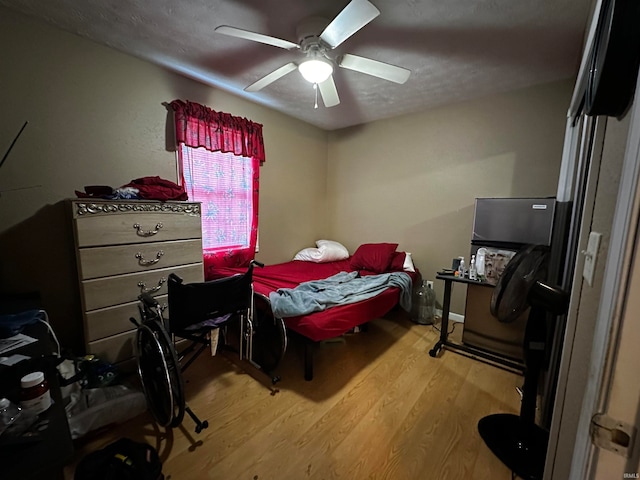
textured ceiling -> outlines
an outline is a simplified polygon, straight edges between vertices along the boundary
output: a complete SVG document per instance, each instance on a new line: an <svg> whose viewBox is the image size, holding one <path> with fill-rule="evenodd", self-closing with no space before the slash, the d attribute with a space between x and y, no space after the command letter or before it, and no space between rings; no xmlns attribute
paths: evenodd
<svg viewBox="0 0 640 480"><path fill-rule="evenodd" d="M370 0L382 13L331 53L336 55L350 53L405 67L413 71L408 81L401 85L345 69L337 69L334 76L341 103L335 107L314 109L314 89L296 71L276 81L259 92L247 93L244 88L284 64L299 61L303 54L213 32L218 25L228 25L297 42L296 27L304 18L318 15L332 20L347 4L349 0L326 0L322 2L302 0L97 0L0 0L0 5L41 19L62 29L160 65L194 79L265 105L325 129L330 130L423 110L444 104L571 77L577 72L590 2L583 0Z"/></svg>

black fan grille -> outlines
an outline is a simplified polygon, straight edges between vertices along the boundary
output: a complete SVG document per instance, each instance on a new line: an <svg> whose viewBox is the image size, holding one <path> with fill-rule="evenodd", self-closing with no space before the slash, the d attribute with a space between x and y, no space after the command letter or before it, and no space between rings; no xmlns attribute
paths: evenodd
<svg viewBox="0 0 640 480"><path fill-rule="evenodd" d="M510 323L516 320L529 306L528 297L530 291L537 281L545 278L547 271L548 248L542 246L533 245L522 248L508 263L494 290L491 301L491 312L500 322Z"/></svg>

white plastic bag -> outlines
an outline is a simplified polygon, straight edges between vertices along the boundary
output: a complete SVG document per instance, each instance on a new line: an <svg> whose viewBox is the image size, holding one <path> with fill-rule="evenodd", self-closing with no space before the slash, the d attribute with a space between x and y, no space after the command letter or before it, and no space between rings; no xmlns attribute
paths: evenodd
<svg viewBox="0 0 640 480"><path fill-rule="evenodd" d="M128 420L141 413L146 409L146 401L144 395L141 391L135 390L122 385L117 385L92 389L84 389L70 394L70 402L66 407L66 411L71 435L74 440L93 430L112 423L118 423Z"/></svg>

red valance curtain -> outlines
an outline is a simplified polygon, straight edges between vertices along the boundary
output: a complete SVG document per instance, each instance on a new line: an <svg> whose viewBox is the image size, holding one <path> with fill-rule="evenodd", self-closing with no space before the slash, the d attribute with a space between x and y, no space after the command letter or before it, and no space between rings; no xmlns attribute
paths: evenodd
<svg viewBox="0 0 640 480"><path fill-rule="evenodd" d="M218 151L256 159L262 165L265 161L265 156L262 132L262 125L240 117L233 116L227 113L217 112L203 105L187 101L175 100L169 103L175 113L176 139L178 144L182 143L190 147L196 148L201 147L213 152Z"/></svg>
<svg viewBox="0 0 640 480"><path fill-rule="evenodd" d="M205 106L195 103L175 100L170 104L175 114L175 123L182 180L191 200L202 202L203 239L203 253L206 279L216 277L212 272L215 268L248 266L255 255L258 227L259 167L265 160L262 125L246 119L215 111ZM238 162L228 156L195 150L201 148L213 152L230 153L238 157ZM245 217L238 222L237 214ZM211 177L216 178L214 187ZM225 190L222 196L219 189ZM247 225L249 230L247 239Z"/></svg>

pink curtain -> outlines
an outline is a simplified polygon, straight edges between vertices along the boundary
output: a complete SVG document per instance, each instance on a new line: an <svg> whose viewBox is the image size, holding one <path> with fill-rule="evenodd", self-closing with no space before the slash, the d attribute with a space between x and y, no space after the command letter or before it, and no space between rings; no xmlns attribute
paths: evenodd
<svg viewBox="0 0 640 480"><path fill-rule="evenodd" d="M205 106L190 102L176 100L170 103L175 113L176 135L177 142L193 148L204 148L211 152L232 153L237 156L252 159L249 163L251 168L250 181L243 181L241 189L236 188L237 197L226 204L218 200L214 200L206 181L207 176L212 175L239 176L242 169L247 167L247 161L239 162L237 166L229 164L224 165L213 155L199 155L197 150L178 148L182 174L189 177L187 182L182 178L191 199L202 202L203 231L206 235L225 236L224 244L233 246L208 248L206 239L204 243L205 279L215 278L212 273L216 268L227 267L247 267L255 255L258 227L259 167L265 160L261 125L245 119L214 111ZM246 235L246 228L235 231L231 213L228 209L239 203L246 202L251 198L251 214L248 245Z"/></svg>
<svg viewBox="0 0 640 480"><path fill-rule="evenodd" d="M236 117L229 114L215 111L203 105L187 101L173 100L170 105L175 112L176 141L195 148L202 147L210 151L219 151L257 159L261 165L265 162L265 155L261 124L255 123L245 118Z"/></svg>

